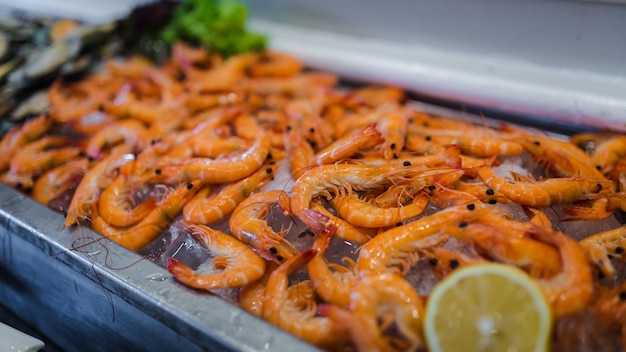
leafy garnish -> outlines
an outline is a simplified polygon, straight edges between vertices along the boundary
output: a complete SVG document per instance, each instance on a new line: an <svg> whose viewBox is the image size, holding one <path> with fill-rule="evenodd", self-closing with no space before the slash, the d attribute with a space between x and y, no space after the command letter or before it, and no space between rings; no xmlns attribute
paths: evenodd
<svg viewBox="0 0 626 352"><path fill-rule="evenodd" d="M246 22L248 15L247 7L243 4L230 0L223 1L215 0L186 0L179 5L175 11L172 21L165 28L161 34L162 39L169 44L179 40L202 46L211 51L217 52L226 57L249 51L259 51L265 49L268 40L265 35L247 31Z"/></svg>

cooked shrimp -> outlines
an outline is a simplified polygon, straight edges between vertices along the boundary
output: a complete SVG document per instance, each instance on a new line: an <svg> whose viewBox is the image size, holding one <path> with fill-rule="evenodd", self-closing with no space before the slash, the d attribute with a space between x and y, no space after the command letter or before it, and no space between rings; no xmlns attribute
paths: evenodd
<svg viewBox="0 0 626 352"><path fill-rule="evenodd" d="M302 309L289 300L288 294L289 276L301 268L316 255L316 250L310 249L288 259L272 272L268 281L264 297L263 308L263 318L281 328L319 347L328 348L336 347L344 339L342 329L333 321L325 317L316 316L316 305L310 305L306 308Z"/></svg>
<svg viewBox="0 0 626 352"><path fill-rule="evenodd" d="M375 188L383 187L393 182L394 176L410 176L416 173L416 168L400 166L374 166L347 164L331 164L320 166L310 169L297 179L293 187L291 194L290 205L292 213L308 225L313 226L303 215L305 209L310 208L310 204L313 197L320 195L330 198L330 192L335 191L335 193L348 189L352 189L356 191Z"/></svg>
<svg viewBox="0 0 626 352"><path fill-rule="evenodd" d="M338 323L343 326L345 324L356 346L365 351L384 351L393 350L389 342L400 342L384 334L390 323L394 323L403 339L407 343L406 350L415 351L424 346L422 334L422 321L425 309L423 300L417 293L411 284L399 275L387 273L376 276L363 276L350 295L350 316L344 315L335 315L338 311L329 310L327 305L321 309L322 315L338 318L349 318L344 322L353 324ZM384 322L385 313L391 313L393 321ZM379 327L379 321L383 317L383 324Z"/></svg>
<svg viewBox="0 0 626 352"><path fill-rule="evenodd" d="M134 180L132 175L122 171L111 183L104 188L100 195L98 202L98 212L101 217L112 226L122 227L134 225L148 216L156 206L157 201L156 197L149 197L136 205L132 195L133 188L139 185L143 185L149 181L141 182ZM129 163L124 165L134 164L135 160L131 160Z"/></svg>
<svg viewBox="0 0 626 352"><path fill-rule="evenodd" d="M211 187L207 185L200 190L187 204L183 210L183 215L186 222L197 224L209 224L217 222L224 219L232 213L239 204L244 200L253 192L263 187L275 174L278 167L277 165L266 164L253 174L240 181L227 185L216 194L212 192Z"/></svg>
<svg viewBox="0 0 626 352"><path fill-rule="evenodd" d="M519 267L529 272L532 277L550 277L562 271L562 265L559 253L555 248L549 245L524 236L524 232L518 233L513 228L508 226L514 222L502 219L503 225L494 222L469 224L463 227L453 226L447 229L446 233L458 238L471 244L478 248L480 252L495 260Z"/></svg>
<svg viewBox="0 0 626 352"><path fill-rule="evenodd" d="M371 273L373 275L390 271L392 266L397 264L405 266L407 254L417 250L427 248L442 241L446 236L443 230L448 227L468 222L497 210L490 208L485 208L478 200L470 207L466 205L459 205L448 208L427 217L424 217L404 225L392 228L379 234L361 247L357 263L359 272Z"/></svg>
<svg viewBox="0 0 626 352"><path fill-rule="evenodd" d="M438 280L442 280L455 270L462 267L479 263L485 262L485 260L476 254L474 255L467 254L459 250L450 250L442 247L434 246L419 251L423 255L425 260L428 264L433 273Z"/></svg>
<svg viewBox="0 0 626 352"><path fill-rule="evenodd" d="M235 288L242 287L256 281L262 277L266 269L265 261L251 250L248 246L229 235L222 232L203 225L188 225L187 229L205 248L212 256L211 263L214 269L221 272L209 274L199 274L193 269L172 257L168 258L167 268L176 280L190 287L207 290L221 288Z"/></svg>
<svg viewBox="0 0 626 352"><path fill-rule="evenodd" d="M381 144L384 140L381 134L376 128L376 124L372 124L363 129L347 135L346 136L335 141L314 155L314 161L316 165L328 164L345 159L352 156L361 150L373 147Z"/></svg>
<svg viewBox="0 0 626 352"><path fill-rule="evenodd" d="M159 202L149 215L139 222L129 227L115 227L108 224L98 213L96 205L92 207L91 222L92 229L109 239L130 250L135 251L140 250L158 237L180 213L184 205L195 194L202 184L202 182L197 180L192 182L182 184L170 192L164 199Z"/></svg>
<svg viewBox="0 0 626 352"><path fill-rule="evenodd" d="M66 190L74 183L76 179L81 177L86 173L90 163L87 158L81 158L70 161L63 165L58 166L48 171L38 178L31 191L31 196L40 203L47 205L50 200L53 199Z"/></svg>
<svg viewBox="0 0 626 352"><path fill-rule="evenodd" d="M126 119L128 120L117 121L105 127L91 136L87 142L86 149L87 156L96 159L101 159L105 148L110 147L122 142L135 147L139 150L143 149L150 139L148 132L143 123L133 119Z"/></svg>
<svg viewBox="0 0 626 352"><path fill-rule="evenodd" d="M7 170L13 157L19 148L41 137L53 124L53 120L46 114L43 114L38 117L28 120L23 124L14 127L5 134L0 141L0 172Z"/></svg>
<svg viewBox="0 0 626 352"><path fill-rule="evenodd" d="M95 163L85 174L78 185L70 203L64 225L66 227L73 225L85 219L89 216L92 209L92 205L97 204L100 195L100 191L113 181L114 177L114 173L117 168L131 160L133 156L126 153L130 153L130 147L125 145L119 145L113 149L107 157Z"/></svg>
<svg viewBox="0 0 626 352"><path fill-rule="evenodd" d="M587 306L592 299L594 287L592 272L590 265L588 263L583 250L577 242L566 235L557 231L542 227L536 226L527 232L530 237L553 246L557 248L560 254L563 267L562 271L550 278L537 280L543 288L552 307L552 312L556 318L575 312Z"/></svg>
<svg viewBox="0 0 626 352"><path fill-rule="evenodd" d="M273 262L266 262L266 268L263 276L259 279L251 283L246 285L239 290L238 301L240 307L257 316L262 317L263 313L263 301L267 283L272 272L279 266Z"/></svg>
<svg viewBox="0 0 626 352"><path fill-rule="evenodd" d="M626 212L626 192L618 192L616 193L611 193L590 195L575 203L577 205L563 207L562 211L566 214L570 216L564 220L569 221L596 220L605 219L613 215L615 210L620 209Z"/></svg>
<svg viewBox="0 0 626 352"><path fill-rule="evenodd" d="M377 124L378 128L381 132L384 141L380 146L384 159L397 159L400 151L404 149L405 142L408 125L407 115L399 111L383 114Z"/></svg>
<svg viewBox="0 0 626 352"><path fill-rule="evenodd" d="M349 268L339 265L328 264L324 256L334 234L336 228L328 227L323 231L316 233L316 238L312 248L317 251L317 255L307 263L307 270L314 289L321 298L326 302L332 303L344 307L348 307L350 300L350 293L357 280L355 269L356 264L345 258Z"/></svg>
<svg viewBox="0 0 626 352"><path fill-rule="evenodd" d="M277 204L284 209L289 208L287 194L283 191L277 191L260 192L253 194L239 204L232 214L229 221L230 230L236 238L247 244L260 255L265 259L280 263L297 253L296 249L286 240L284 239L285 231L278 233L274 231L268 222L268 218L271 212L272 205Z"/></svg>
<svg viewBox="0 0 626 352"><path fill-rule="evenodd" d="M358 162L362 164L375 165L409 165L429 167L441 167L446 166L453 168L460 169L462 165L461 162L461 149L456 145L446 145L444 146L438 146L429 149L428 155L413 155L405 153L398 153L398 158L390 160L369 157L365 157L358 159Z"/></svg>
<svg viewBox="0 0 626 352"><path fill-rule="evenodd" d="M273 94L285 94L297 97L308 96L321 88L328 88L334 86L338 80L337 76L329 73L313 72L299 73L288 78L277 78L271 77L253 78L245 80L242 84L243 91L255 93L266 95Z"/></svg>
<svg viewBox="0 0 626 352"><path fill-rule="evenodd" d="M391 186L385 191L376 196L372 201L380 207L391 207L403 205L413 200L419 192L428 187L435 184L445 186L451 185L464 175L464 171L455 169L427 169L410 178L405 180L401 180L396 184Z"/></svg>
<svg viewBox="0 0 626 352"><path fill-rule="evenodd" d="M294 123L287 126L285 137L285 149L288 155L290 166L290 170L293 178L298 179L313 163L315 153L313 148L306 139L301 125L298 121L294 121Z"/></svg>
<svg viewBox="0 0 626 352"><path fill-rule="evenodd" d="M54 136L47 136L22 146L14 155L10 163L10 172L16 174L25 174L37 176L50 169L63 164L85 153L79 148L70 146L72 140L66 137Z"/></svg>
<svg viewBox="0 0 626 352"><path fill-rule="evenodd" d="M353 194L346 196L340 196L330 200L331 203L341 217L345 220L354 225L369 228L375 228L391 226L402 222L417 216L423 212L428 204L430 198L425 194L419 194L413 199L412 203L402 206L385 208L370 204L360 199Z"/></svg>
<svg viewBox="0 0 626 352"><path fill-rule="evenodd" d="M227 183L240 180L250 175L261 167L268 155L270 144L270 140L268 134L260 134L252 146L242 154L229 158L218 159L202 158L192 158L176 164L166 166L161 169L156 169L155 173L162 175L167 183L173 183L186 180L200 179L206 183Z"/></svg>
<svg viewBox="0 0 626 352"><path fill-rule="evenodd" d="M605 190L610 190L613 186L612 182L602 178L595 178L578 176L567 178L552 178L541 181L533 182L517 182L499 177L490 167L483 167L478 170L479 177L488 185L496 191L499 191L511 200L520 204L535 207L546 207L558 204L565 204L573 202L580 199L589 194L595 194Z"/></svg>
<svg viewBox="0 0 626 352"><path fill-rule="evenodd" d="M335 228L335 236L349 242L365 243L378 234L379 229L373 228L358 227L340 218L333 215L318 201L313 201L311 204L313 208L305 210L303 215L308 218L310 223L320 227L313 227L313 232L320 232L328 228Z"/></svg>
<svg viewBox="0 0 626 352"><path fill-rule="evenodd" d="M614 256L618 257L624 254L626 246L626 226L620 226L622 227L598 233L579 241L580 246L584 249L588 259L592 264L597 266L601 270L603 274L610 278L614 278L616 274L613 266L610 260L610 256Z"/></svg>
<svg viewBox="0 0 626 352"><path fill-rule="evenodd" d="M270 77L289 77L301 71L303 67L303 65L301 61L295 57L287 54L274 51L265 51L260 54L256 62L255 62L248 68L247 72L254 77L261 77L265 76Z"/></svg>

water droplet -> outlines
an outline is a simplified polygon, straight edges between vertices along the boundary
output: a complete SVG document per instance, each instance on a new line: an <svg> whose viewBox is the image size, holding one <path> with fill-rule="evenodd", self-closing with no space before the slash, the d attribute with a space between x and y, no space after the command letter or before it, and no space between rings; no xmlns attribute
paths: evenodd
<svg viewBox="0 0 626 352"><path fill-rule="evenodd" d="M101 250L96 250L98 251L89 252L85 254L88 258L89 257L95 256L101 253Z"/></svg>
<svg viewBox="0 0 626 352"><path fill-rule="evenodd" d="M169 276L169 275L162 273L155 273L153 274L152 274L145 276L145 279L153 281L165 281Z"/></svg>

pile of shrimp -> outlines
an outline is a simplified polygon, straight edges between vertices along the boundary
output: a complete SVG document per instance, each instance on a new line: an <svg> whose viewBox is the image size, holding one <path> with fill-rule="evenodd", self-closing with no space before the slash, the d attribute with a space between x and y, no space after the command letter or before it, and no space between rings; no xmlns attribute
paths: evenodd
<svg viewBox="0 0 626 352"><path fill-rule="evenodd" d="M427 298L406 275L423 262L438 281L458 268L489 260L522 268L543 287L557 322L553 350L566 343L581 345L569 332L577 314L592 314L601 325L626 340L626 287L620 286L617 266L624 252L625 226L577 240L561 232L560 221L596 221L626 209L626 136L607 132L577 134L567 140L505 124L494 126L424 113L408 100L404 91L395 87L372 85L352 88L340 85L334 74L307 70L297 58L277 52L248 53L224 59L197 48L176 44L168 61L158 67L139 57L111 60L81 82L57 82L49 89L50 110L10 130L0 141L0 181L65 214L65 228L88 226L105 237L135 252L145 248L175 223L208 251L213 273L202 273L172 256L166 266L177 282L199 290L236 289L242 308L315 345L328 350L411 351L426 348L421 327ZM358 246L355 256L336 263L325 254L333 240ZM314 237L306 247L298 246L287 235L298 227ZM289 174L289 181L274 187L267 186L278 173ZM545 212L557 207L561 213L558 223ZM275 214L284 217L290 225L277 228ZM520 164L515 173L503 167L512 160ZM159 189L138 199L136 192ZM215 224L227 222L229 228L221 231ZM515 207L524 215L512 215Z"/></svg>

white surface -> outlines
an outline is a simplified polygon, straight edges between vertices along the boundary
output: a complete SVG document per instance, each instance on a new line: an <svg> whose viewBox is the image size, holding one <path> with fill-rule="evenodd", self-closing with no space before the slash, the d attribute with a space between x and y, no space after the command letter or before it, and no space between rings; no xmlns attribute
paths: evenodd
<svg viewBox="0 0 626 352"><path fill-rule="evenodd" d="M410 45L328 31L303 28L256 19L249 24L252 29L269 34L273 48L295 54L312 66L333 71L351 78L371 80L397 84L414 91L434 96L513 112L540 116L561 121L626 131L626 78L619 76L612 76L598 72L558 69L495 56L474 56L464 53L421 46L415 42Z"/></svg>
<svg viewBox="0 0 626 352"><path fill-rule="evenodd" d="M0 8L20 10L35 14L40 14L57 16L61 17L78 19L86 22L95 23L106 23L124 17L133 10L137 5L147 3L154 0L104 0L100 1L88 0L7 0L0 0Z"/></svg>
<svg viewBox="0 0 626 352"><path fill-rule="evenodd" d="M13 352L33 352L38 351L45 346L42 341L0 322L0 351Z"/></svg>

